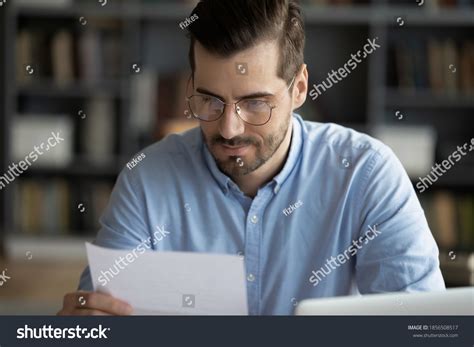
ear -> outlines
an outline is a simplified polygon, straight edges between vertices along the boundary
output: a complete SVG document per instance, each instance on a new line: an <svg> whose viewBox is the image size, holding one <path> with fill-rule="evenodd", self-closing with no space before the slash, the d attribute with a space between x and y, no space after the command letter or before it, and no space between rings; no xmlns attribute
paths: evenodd
<svg viewBox="0 0 474 347"><path fill-rule="evenodd" d="M303 64L300 69L295 79L293 90L293 110L297 109L302 106L306 99L308 90L308 76L307 65Z"/></svg>

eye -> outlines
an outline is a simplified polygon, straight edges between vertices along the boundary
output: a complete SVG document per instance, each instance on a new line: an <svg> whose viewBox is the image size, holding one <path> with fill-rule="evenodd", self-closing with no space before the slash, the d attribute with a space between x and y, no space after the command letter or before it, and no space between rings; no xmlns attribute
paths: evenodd
<svg viewBox="0 0 474 347"><path fill-rule="evenodd" d="M250 99L251 100L247 100L247 102L248 106L253 107L261 105L262 101L258 100Z"/></svg>
<svg viewBox="0 0 474 347"><path fill-rule="evenodd" d="M247 100L243 100L242 103L242 107L248 111L253 112L260 112L268 110L268 106L264 101L255 99L249 99Z"/></svg>

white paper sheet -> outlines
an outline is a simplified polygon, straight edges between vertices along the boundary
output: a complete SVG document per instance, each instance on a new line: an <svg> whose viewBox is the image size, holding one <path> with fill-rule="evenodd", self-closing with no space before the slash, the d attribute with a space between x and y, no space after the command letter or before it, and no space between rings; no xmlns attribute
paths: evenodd
<svg viewBox="0 0 474 347"><path fill-rule="evenodd" d="M134 307L134 315L248 315L247 298L244 265L243 259L238 256L183 252L143 252L128 250L113 250L86 243L87 254L91 273L94 290L107 293L127 302Z"/></svg>

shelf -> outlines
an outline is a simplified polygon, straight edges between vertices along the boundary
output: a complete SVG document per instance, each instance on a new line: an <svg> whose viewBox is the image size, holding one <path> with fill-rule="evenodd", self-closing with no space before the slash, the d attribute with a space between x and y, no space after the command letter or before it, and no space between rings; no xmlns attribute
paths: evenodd
<svg viewBox="0 0 474 347"><path fill-rule="evenodd" d="M165 3L161 4L155 4L131 5L125 5L123 9L127 11L127 17L135 19L145 19L154 20L158 19L165 20L174 20L177 22L176 25L180 22L185 20L190 14L193 9L193 6L188 5L181 3Z"/></svg>
<svg viewBox="0 0 474 347"><path fill-rule="evenodd" d="M121 80L116 81L106 81L98 83L94 83L78 82L63 86L61 86L51 81L36 81L33 83L19 85L16 90L18 95L38 97L59 97L82 98L90 97L98 95L107 95L124 98L128 97L129 93L122 93Z"/></svg>
<svg viewBox="0 0 474 347"><path fill-rule="evenodd" d="M29 236L23 235L19 236L13 233L7 233L5 239L6 249L9 251L7 255L9 259L21 259L25 261L32 260L46 259L69 260L82 260L86 259L85 247L84 242L92 242L97 231L93 231L88 237L84 237L57 235Z"/></svg>
<svg viewBox="0 0 474 347"><path fill-rule="evenodd" d="M365 5L349 6L325 6L303 5L303 11L307 24L313 25L326 24L392 24L398 26L396 19L401 16L406 24L421 25L453 25L470 26L474 25L474 8L453 9L443 8L437 11L424 8L418 8L411 6L385 6L377 5L369 6ZM103 7L99 5L75 5L64 7L36 7L12 6L15 15L51 18L72 17L109 17L123 19L174 20L178 22L183 21L191 12L194 7L181 3L143 4L109 4Z"/></svg>
<svg viewBox="0 0 474 347"><path fill-rule="evenodd" d="M386 94L386 107L400 107L423 108L474 108L474 95L470 95L465 93L456 93L452 94L446 93L438 93L428 90L418 90L412 91L410 90L400 91L396 89L387 89Z"/></svg>
<svg viewBox="0 0 474 347"><path fill-rule="evenodd" d="M373 8L366 6L356 6L352 7L348 6L339 6L335 7L331 6L306 6L303 11L305 15L305 24L313 24L317 25L322 24L363 24L367 25L370 21L373 14Z"/></svg>
<svg viewBox="0 0 474 347"><path fill-rule="evenodd" d="M122 6L111 4L102 7L98 2L97 5L82 5L74 4L70 6L49 6L45 5L35 6L10 5L13 15L19 16L45 18L59 18L78 17L82 16L91 18L95 18L99 17L104 18L119 18L124 17L124 15Z"/></svg>
<svg viewBox="0 0 474 347"><path fill-rule="evenodd" d="M408 27L411 25L428 25L441 26L445 25L456 26L474 26L474 7L462 8L461 7L453 9L449 8L431 9L427 7L423 9L403 6L390 6L381 9L383 15L376 15L380 21L390 24L391 23L398 28L403 28L398 25L397 18L401 17L405 23L404 27Z"/></svg>
<svg viewBox="0 0 474 347"><path fill-rule="evenodd" d="M143 18L165 20L171 20L183 21L190 13L193 7L185 4L180 3L176 4L172 3L158 4L114 4L110 3L105 6L101 6L98 2L97 5L84 5L74 4L70 6L61 7L45 6L38 7L26 6L12 6L14 14L18 16L40 17L49 18L58 18L79 17L83 16L87 18L100 18L132 19Z"/></svg>
<svg viewBox="0 0 474 347"><path fill-rule="evenodd" d="M32 167L25 173L25 177L38 176L63 175L66 176L83 176L87 177L94 176L103 176L107 177L109 176L114 177L118 175L123 167L115 163L122 161L119 159L110 158L110 162L112 164L100 166L95 165L87 161L83 161L79 160L68 166L63 168L45 167L44 168L38 167L36 168Z"/></svg>

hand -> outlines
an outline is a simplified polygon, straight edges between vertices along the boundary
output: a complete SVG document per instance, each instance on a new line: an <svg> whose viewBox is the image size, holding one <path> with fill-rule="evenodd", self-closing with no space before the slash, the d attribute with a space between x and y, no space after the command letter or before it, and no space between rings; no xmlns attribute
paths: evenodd
<svg viewBox="0 0 474 347"><path fill-rule="evenodd" d="M107 294L96 292L77 291L79 292L69 293L64 296L63 307L57 314L58 316L73 315L77 316L94 315L129 315L133 312L133 308L127 303L113 297Z"/></svg>

